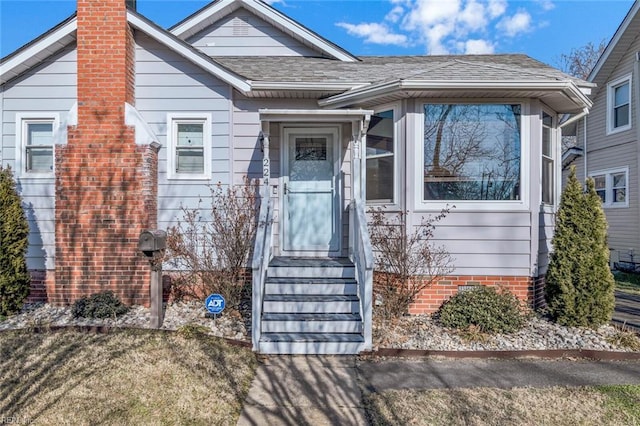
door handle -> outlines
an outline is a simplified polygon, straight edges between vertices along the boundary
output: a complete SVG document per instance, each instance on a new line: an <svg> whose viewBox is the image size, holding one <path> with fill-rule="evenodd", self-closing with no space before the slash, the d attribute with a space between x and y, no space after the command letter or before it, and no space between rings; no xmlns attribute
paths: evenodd
<svg viewBox="0 0 640 426"><path fill-rule="evenodd" d="M287 184L285 181L283 190L284 194L282 195L287 195Z"/></svg>

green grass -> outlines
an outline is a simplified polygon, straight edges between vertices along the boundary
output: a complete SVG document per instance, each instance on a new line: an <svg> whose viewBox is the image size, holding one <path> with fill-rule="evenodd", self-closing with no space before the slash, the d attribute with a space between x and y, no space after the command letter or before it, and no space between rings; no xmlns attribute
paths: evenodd
<svg viewBox="0 0 640 426"><path fill-rule="evenodd" d="M257 365L255 356L249 349L230 346L221 340L197 331L172 333L147 330L115 330L105 334L85 333L69 331L35 333L27 331L0 332L0 415L40 424L72 424L77 425L100 424L112 425L135 424L236 425Z"/></svg>
<svg viewBox="0 0 640 426"><path fill-rule="evenodd" d="M640 424L640 386L636 385L618 385L614 386L601 386L594 388L608 397L606 404L608 405L610 409L625 414L629 420L629 424Z"/></svg>
<svg viewBox="0 0 640 426"><path fill-rule="evenodd" d="M640 294L640 274L631 273L616 271L614 274L616 285L616 290L618 290L638 294Z"/></svg>

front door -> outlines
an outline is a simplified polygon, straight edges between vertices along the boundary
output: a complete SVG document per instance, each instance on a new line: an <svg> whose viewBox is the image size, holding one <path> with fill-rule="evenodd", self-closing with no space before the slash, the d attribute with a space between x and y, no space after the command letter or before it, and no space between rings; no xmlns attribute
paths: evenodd
<svg viewBox="0 0 640 426"><path fill-rule="evenodd" d="M282 246L284 251L290 254L305 255L327 255L340 250L339 225L339 216L340 206L338 194L339 184L339 161L338 128L325 127L327 128L285 128L284 133L282 191L283 197L283 219Z"/></svg>

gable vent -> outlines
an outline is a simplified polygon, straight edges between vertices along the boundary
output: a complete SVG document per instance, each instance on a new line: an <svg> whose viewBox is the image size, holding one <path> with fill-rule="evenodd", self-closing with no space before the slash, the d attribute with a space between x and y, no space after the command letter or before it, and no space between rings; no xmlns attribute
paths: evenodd
<svg viewBox="0 0 640 426"><path fill-rule="evenodd" d="M232 20L233 36L248 36L249 30L249 16L240 16L242 17L237 17Z"/></svg>

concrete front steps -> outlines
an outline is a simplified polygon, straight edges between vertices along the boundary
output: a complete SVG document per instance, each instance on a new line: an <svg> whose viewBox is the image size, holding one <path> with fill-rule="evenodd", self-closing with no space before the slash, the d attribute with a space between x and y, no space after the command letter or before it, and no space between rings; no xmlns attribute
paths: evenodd
<svg viewBox="0 0 640 426"><path fill-rule="evenodd" d="M270 354L358 354L362 349L364 344L362 319L360 313L360 304L354 266L347 258L305 258L275 257L269 265L263 302L259 349L261 353Z"/></svg>

